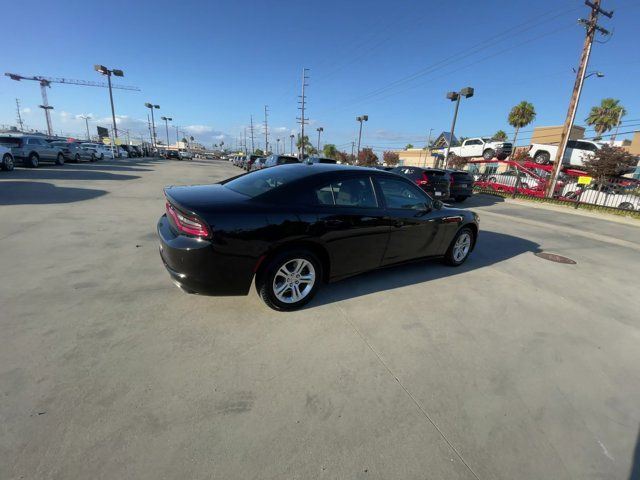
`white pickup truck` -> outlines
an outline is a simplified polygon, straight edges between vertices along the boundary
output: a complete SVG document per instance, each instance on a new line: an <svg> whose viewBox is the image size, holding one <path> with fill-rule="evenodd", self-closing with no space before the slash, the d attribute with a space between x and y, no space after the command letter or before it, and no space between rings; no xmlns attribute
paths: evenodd
<svg viewBox="0 0 640 480"><path fill-rule="evenodd" d="M482 137L465 139L460 146L450 148L448 156L448 160L455 156L465 158L475 158L482 157L486 160L490 160L496 158L503 160L511 154L512 150L512 143L504 142L496 142L490 138Z"/></svg>
<svg viewBox="0 0 640 480"><path fill-rule="evenodd" d="M583 166L585 159L593 157L596 151L603 147L599 143L587 140L568 140L567 147L561 163L574 166ZM559 145L531 144L528 154L538 164L542 165L550 163L555 160Z"/></svg>

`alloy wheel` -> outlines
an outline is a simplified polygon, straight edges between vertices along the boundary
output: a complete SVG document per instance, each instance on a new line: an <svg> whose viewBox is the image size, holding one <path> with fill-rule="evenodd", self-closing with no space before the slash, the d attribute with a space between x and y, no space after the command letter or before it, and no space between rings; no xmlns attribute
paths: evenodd
<svg viewBox="0 0 640 480"><path fill-rule="evenodd" d="M316 274L314 266L310 261L300 258L296 258L287 261L277 270L273 280L272 288L274 294L278 300L284 303L291 304L296 303L306 298L313 289L316 279Z"/></svg>
<svg viewBox="0 0 640 480"><path fill-rule="evenodd" d="M459 236L454 245L452 254L453 258L456 262L460 262L465 259L468 254L470 250L471 244L471 237L469 233L465 232Z"/></svg>

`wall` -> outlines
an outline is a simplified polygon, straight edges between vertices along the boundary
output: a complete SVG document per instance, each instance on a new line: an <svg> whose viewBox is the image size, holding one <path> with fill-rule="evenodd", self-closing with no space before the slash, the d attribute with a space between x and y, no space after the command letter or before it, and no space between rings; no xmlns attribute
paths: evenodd
<svg viewBox="0 0 640 480"><path fill-rule="evenodd" d="M547 126L543 127L535 127L530 142L531 144L535 143L544 144L559 144L563 126ZM574 126L571 131L570 139L579 139L584 138L585 128L577 126Z"/></svg>

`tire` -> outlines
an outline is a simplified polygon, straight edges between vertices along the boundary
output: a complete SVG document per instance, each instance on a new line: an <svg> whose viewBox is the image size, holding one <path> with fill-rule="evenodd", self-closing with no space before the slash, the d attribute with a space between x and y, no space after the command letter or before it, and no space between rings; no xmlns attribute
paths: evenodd
<svg viewBox="0 0 640 480"><path fill-rule="evenodd" d="M39 164L39 157L37 153L33 152L27 157L25 161L25 165L30 168L37 168Z"/></svg>
<svg viewBox="0 0 640 480"><path fill-rule="evenodd" d="M99 159L100 160L102 161L104 159L104 155L105 154L101 153Z"/></svg>
<svg viewBox="0 0 640 480"><path fill-rule="evenodd" d="M80 161L80 155L78 154L76 154L74 158L74 163L79 163Z"/></svg>
<svg viewBox="0 0 640 480"><path fill-rule="evenodd" d="M455 199L456 202L460 203L465 201L468 197L469 196L456 196Z"/></svg>
<svg viewBox="0 0 640 480"><path fill-rule="evenodd" d="M527 183L525 182L520 182L519 186L517 187L519 188L528 189L529 187Z"/></svg>
<svg viewBox="0 0 640 480"><path fill-rule="evenodd" d="M495 150L491 149L487 149L483 152L483 156L482 154L484 160L490 160L494 158L496 154Z"/></svg>
<svg viewBox="0 0 640 480"><path fill-rule="evenodd" d="M59 153L56 158L55 163L55 164L60 166L63 165L64 165L65 161L63 154Z"/></svg>
<svg viewBox="0 0 640 480"><path fill-rule="evenodd" d="M462 227L456 234L452 240L447 251L444 256L443 261L445 264L453 266L460 266L466 261L473 246L474 242L474 233L470 227Z"/></svg>
<svg viewBox="0 0 640 480"><path fill-rule="evenodd" d="M2 160L1 166L1 170L6 171L10 171L14 170L14 166L15 166L14 160L12 156L8 154L5 154Z"/></svg>
<svg viewBox="0 0 640 480"><path fill-rule="evenodd" d="M97 159L95 155L96 154L91 153L90 162L95 162Z"/></svg>
<svg viewBox="0 0 640 480"><path fill-rule="evenodd" d="M258 293L267 306L278 311L291 311L296 310L307 304L313 297L317 291L322 280L322 266L317 257L307 250L297 249L276 255L268 264L266 268L261 272L257 281ZM302 297L298 300L292 299L297 291ZM305 284L302 278L311 280ZM299 288L304 285L302 292Z"/></svg>
<svg viewBox="0 0 640 480"><path fill-rule="evenodd" d="M549 163L550 161L550 154L547 152L542 151L544 152L539 152L535 155L534 160L535 163L540 165L544 165Z"/></svg>
<svg viewBox="0 0 640 480"><path fill-rule="evenodd" d="M634 207L632 203L628 202L623 202L617 207L624 210L634 210Z"/></svg>
<svg viewBox="0 0 640 480"><path fill-rule="evenodd" d="M488 182L496 183L497 182L497 178L492 176L492 178L491 176L488 180Z"/></svg>

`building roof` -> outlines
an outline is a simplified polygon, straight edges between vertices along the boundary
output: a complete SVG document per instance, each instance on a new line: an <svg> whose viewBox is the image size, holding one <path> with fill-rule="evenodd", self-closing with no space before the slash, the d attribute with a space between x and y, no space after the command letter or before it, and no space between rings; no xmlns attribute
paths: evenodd
<svg viewBox="0 0 640 480"><path fill-rule="evenodd" d="M433 143L433 147L445 147L450 144L455 145L459 142L455 135L451 136L451 132L441 132L441 134L437 137Z"/></svg>

